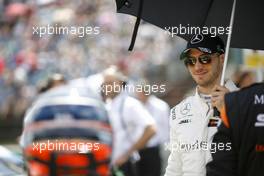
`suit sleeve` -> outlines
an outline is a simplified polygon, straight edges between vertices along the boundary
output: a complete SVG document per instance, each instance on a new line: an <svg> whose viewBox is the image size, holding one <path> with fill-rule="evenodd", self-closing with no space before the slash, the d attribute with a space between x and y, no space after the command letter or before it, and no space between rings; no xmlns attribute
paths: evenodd
<svg viewBox="0 0 264 176"><path fill-rule="evenodd" d="M180 159L181 155L178 150L175 149L177 144L177 138L175 126L173 126L173 119L176 118L176 111L174 107L171 111L170 116L170 141L169 146L170 144L170 150L171 152L168 159L168 163L165 174L164 176L180 176L182 175L182 171L181 167L182 167L181 161Z"/></svg>

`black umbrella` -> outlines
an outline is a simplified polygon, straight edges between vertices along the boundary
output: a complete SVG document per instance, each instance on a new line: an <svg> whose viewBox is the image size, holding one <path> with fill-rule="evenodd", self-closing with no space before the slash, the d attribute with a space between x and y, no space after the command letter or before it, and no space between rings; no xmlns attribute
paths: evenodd
<svg viewBox="0 0 264 176"><path fill-rule="evenodd" d="M128 14L138 17L137 24L142 19L150 23L172 32L172 27L180 28L180 26L189 27L215 27L220 30L220 37L222 32L229 34L228 29L231 15L233 0L116 0L117 4L117 12ZM234 23L232 31L232 36L231 47L236 48L244 48L260 50L264 50L264 45L262 41L264 38L264 27L263 18L264 0L238 0L236 7L236 12L234 18ZM188 40L191 35L181 34L177 35ZM222 38L226 41L228 35L222 35ZM134 36L137 34L135 29ZM129 48L132 49L133 45Z"/></svg>
<svg viewBox="0 0 264 176"><path fill-rule="evenodd" d="M196 27L202 30L197 32L205 32L201 29L216 29L218 30L216 34L221 36L226 42L226 55L221 84L224 82L224 76L227 60L229 48L230 46L234 48L245 48L259 50L264 50L264 28L263 18L264 0L238 0L238 2L230 0L116 0L117 8L117 12L128 14L138 17L137 18L129 50L133 49L134 44L136 37L139 24L141 19L145 20L145 21L160 27L171 32L172 35L175 34L187 40L196 32L194 30L190 30L185 33L180 33L179 29L181 26L187 28ZM206 30L205 31L212 33L212 31ZM179 31L175 31L176 28Z"/></svg>
<svg viewBox="0 0 264 176"><path fill-rule="evenodd" d="M180 26L189 27L196 27L199 29L221 29L221 32L217 30L216 34L221 36L226 42L226 49L224 66L221 79L221 85L224 85L225 72L227 63L229 50L230 46L236 48L244 48L264 50L264 44L262 41L264 38L264 24L262 21L263 16L264 0L239 0L237 4L235 0L160 0L116 0L117 4L117 11L121 13L131 14L137 17L137 18L129 50L133 49L140 21L142 18L146 21L162 28L185 39L189 40L194 33L189 31L181 33L179 30ZM214 115L219 116L219 111L218 113L215 107L214 111ZM205 33L202 31L195 31L195 33ZM207 30L209 34L213 31ZM174 31L176 28L178 31ZM232 41L230 40L232 35Z"/></svg>

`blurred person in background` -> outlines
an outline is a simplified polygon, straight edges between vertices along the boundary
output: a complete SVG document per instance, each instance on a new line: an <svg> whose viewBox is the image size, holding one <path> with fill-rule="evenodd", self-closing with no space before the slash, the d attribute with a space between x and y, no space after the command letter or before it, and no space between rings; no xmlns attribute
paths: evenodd
<svg viewBox="0 0 264 176"><path fill-rule="evenodd" d="M162 162L161 149L162 145L169 141L169 119L170 109L168 104L164 101L160 99L156 96L147 92L141 91L143 92L137 92L136 95L138 99L142 102L144 106L148 111L151 115L156 123L157 129L157 131L155 135L149 140L147 144L143 149L139 150L140 159L137 163L137 165L139 176L161 176L162 168L163 163ZM142 81L141 85L149 85L147 80L143 80L145 81Z"/></svg>
<svg viewBox="0 0 264 176"><path fill-rule="evenodd" d="M256 75L251 71L246 71L240 70L242 71L237 71L234 75L234 79L233 79L237 87L242 88L247 87L256 82Z"/></svg>
<svg viewBox="0 0 264 176"><path fill-rule="evenodd" d="M124 85L126 80L125 76L116 69L112 67L103 72L104 80L102 87L102 91L105 95L110 117L110 121L112 125L114 137L113 148L112 163L114 168L117 167L123 172L125 176L137 176L137 172L135 163L139 156L138 155L137 151L145 147L147 143L156 132L155 122L151 116L144 107L141 102L134 98L128 95L126 91L121 89Z"/></svg>
<svg viewBox="0 0 264 176"><path fill-rule="evenodd" d="M210 35L195 34L188 43L186 48L181 55L181 60L183 60L186 67L197 85L195 95L189 96L171 110L170 129L170 141L171 153L168 160L168 165L166 171L165 176L202 176L206 175L206 163L212 159L211 156L210 148L208 148L211 144L213 136L216 133L218 124L221 122L219 117L214 117L213 111L213 107L215 107L220 111L224 101L224 95L231 90L235 90L237 88L231 80L227 81L224 86L219 86L224 60L225 47L223 42L219 36L213 37ZM182 148L182 145L192 145L190 149L186 148ZM200 148L201 144L206 144L207 148Z"/></svg>
<svg viewBox="0 0 264 176"><path fill-rule="evenodd" d="M101 90L101 86L103 83L103 72L98 72L98 73L90 75L87 77L83 77L71 80L68 83L73 86L78 87L88 88L92 90L97 94L98 98L99 99L103 100L105 103L105 99L104 95Z"/></svg>
<svg viewBox="0 0 264 176"><path fill-rule="evenodd" d="M231 143L231 150L219 150L212 155L213 159L207 166L207 176L262 176L264 173L264 83L258 83L229 94L225 95L225 105L221 110L221 118L223 122L220 126L217 133L215 134L213 142L218 143Z"/></svg>
<svg viewBox="0 0 264 176"><path fill-rule="evenodd" d="M41 93L46 92L46 91L59 86L65 85L67 83L64 76L63 75L58 73L53 73L55 74L50 75L46 82L43 82L43 83L39 85L39 93Z"/></svg>

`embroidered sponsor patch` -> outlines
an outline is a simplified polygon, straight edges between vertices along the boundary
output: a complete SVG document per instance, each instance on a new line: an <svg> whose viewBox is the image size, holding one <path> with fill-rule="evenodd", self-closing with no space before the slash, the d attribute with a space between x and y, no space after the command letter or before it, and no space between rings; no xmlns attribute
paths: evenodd
<svg viewBox="0 0 264 176"><path fill-rule="evenodd" d="M221 122L219 117L211 117L209 120L208 127L216 127L220 125L220 121Z"/></svg>
<svg viewBox="0 0 264 176"><path fill-rule="evenodd" d="M191 119L185 119L183 120L182 120L178 123L180 124L184 124L192 122L191 121Z"/></svg>
<svg viewBox="0 0 264 176"><path fill-rule="evenodd" d="M173 108L172 111L172 115L171 113L172 120L175 120L176 118L176 108Z"/></svg>

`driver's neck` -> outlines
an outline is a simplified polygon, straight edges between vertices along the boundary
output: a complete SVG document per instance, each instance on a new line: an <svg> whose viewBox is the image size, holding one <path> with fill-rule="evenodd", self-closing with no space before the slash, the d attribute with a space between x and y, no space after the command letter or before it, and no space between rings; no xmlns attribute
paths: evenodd
<svg viewBox="0 0 264 176"><path fill-rule="evenodd" d="M211 94L213 90L213 86L205 86L207 87L199 86L198 84L198 93L206 94L207 95L211 95Z"/></svg>
<svg viewBox="0 0 264 176"><path fill-rule="evenodd" d="M198 93L206 94L207 95L211 95L215 86L217 85L215 84L218 84L220 80L218 79L217 78L214 82L208 85L204 86L198 85Z"/></svg>

